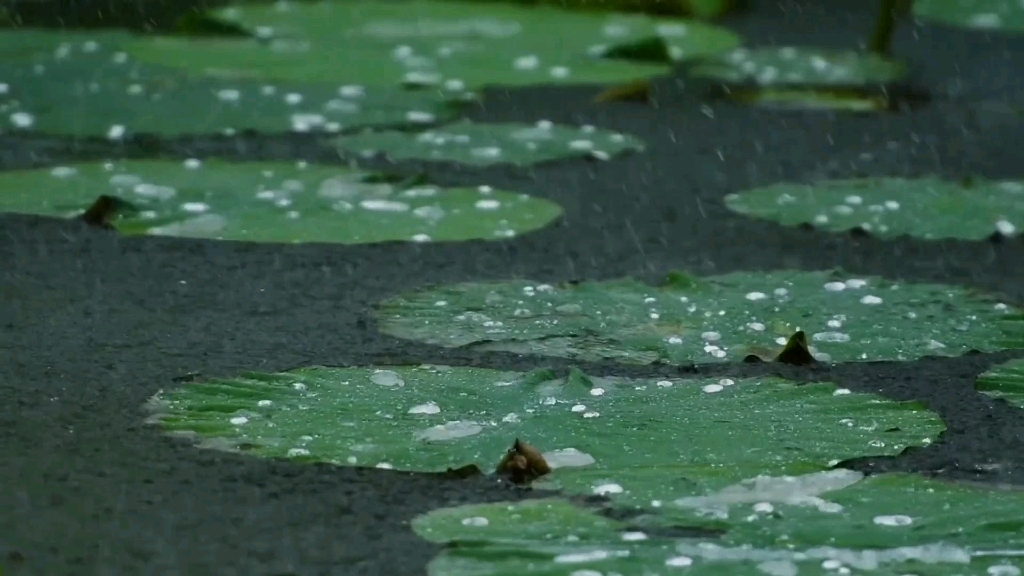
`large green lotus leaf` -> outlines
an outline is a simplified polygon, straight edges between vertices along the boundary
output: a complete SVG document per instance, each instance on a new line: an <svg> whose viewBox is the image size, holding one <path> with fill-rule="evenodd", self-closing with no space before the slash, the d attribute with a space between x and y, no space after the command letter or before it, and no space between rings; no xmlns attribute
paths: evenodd
<svg viewBox="0 0 1024 576"><path fill-rule="evenodd" d="M4 82L0 102L11 130L123 139L139 133L158 134L166 136L256 130L267 132L335 132L369 126L423 125L456 117L458 110L454 94L380 86L342 86L315 81L271 84L255 80L191 77L180 69L154 65L140 65L115 48L129 37L117 32L96 33L89 38L82 34L30 31L0 32L0 75Z"/></svg>
<svg viewBox="0 0 1024 576"><path fill-rule="evenodd" d="M396 240L441 241L507 238L545 226L562 214L559 206L548 200L494 190L489 187L447 189L412 181L398 182L345 167L308 165L304 163L199 161L194 159L183 162L156 160L134 160L115 163L94 162L51 168L0 173L0 211L70 217L80 213L102 194L125 199L139 210L114 221L115 227L126 233L266 242L312 242L365 243Z"/></svg>
<svg viewBox="0 0 1024 576"><path fill-rule="evenodd" d="M665 286L653 286L631 279L552 286L529 281L470 283L437 287L384 300L378 311L381 329L387 334L447 347L506 351L595 361L611 359L634 364L738 361L749 353L780 348L796 330L804 330L818 360L906 360L928 355L959 355L971 349L988 351L1021 345L1024 325L1011 307L973 291L953 286L893 282L875 277L855 277L837 272L778 271L767 273L741 272L701 279L673 273Z"/></svg>
<svg viewBox="0 0 1024 576"><path fill-rule="evenodd" d="M906 73L902 64L874 54L849 51L835 51L812 48L787 46L751 49L741 48L697 62L690 70L691 76L711 83L713 95L723 96L736 102L776 108L826 109L856 112L871 112L891 108L888 94L878 88L899 80Z"/></svg>
<svg viewBox="0 0 1024 576"><path fill-rule="evenodd" d="M850 51L833 51L815 48L787 46L751 49L739 48L701 60L689 69L691 75L730 84L751 84L763 86L856 87L876 84L885 84L899 79L906 72L903 65L875 54Z"/></svg>
<svg viewBox="0 0 1024 576"><path fill-rule="evenodd" d="M812 184L782 183L727 196L724 201L730 209L743 214L775 221L787 225L811 224L824 230L843 231L858 227L881 238L889 238L905 235L928 239L949 238L980 240L997 233L1008 236L1017 235L1017 225L1024 225L1024 181L977 181L953 182L934 177L918 179L880 178L816 182Z"/></svg>
<svg viewBox="0 0 1024 576"><path fill-rule="evenodd" d="M898 403L821 384L798 386L778 379L640 380L589 377L574 369L563 379L548 370L516 375L483 368L420 367L310 368L275 374L248 374L238 378L192 384L160 394L154 402L155 419L169 430L197 432L206 444L273 457L295 457L344 464L382 466L426 472L472 464L491 471L516 437L538 447L555 470L541 485L578 494L608 494L620 502L643 505L706 493L757 475L820 471L838 460L867 455L895 455L908 446L926 444L944 429L939 417L914 403Z"/></svg>
<svg viewBox="0 0 1024 576"><path fill-rule="evenodd" d="M511 123L477 123L464 121L417 133L394 131L377 132L371 131L333 138L333 144L345 152L369 155L380 152L395 160L411 159L437 161L454 161L466 164L479 165L506 163L525 165L572 157L586 156L606 160L625 151L639 151L644 149L643 143L634 137L595 128L589 125L577 128L557 125L542 121L534 125Z"/></svg>
<svg viewBox="0 0 1024 576"><path fill-rule="evenodd" d="M921 18L951 25L976 29L1015 32L1024 32L1024 5L1018 0L915 0L913 6L915 15Z"/></svg>
<svg viewBox="0 0 1024 576"><path fill-rule="evenodd" d="M536 574L570 576L602 574L693 574L702 576L799 574L822 575L865 573L897 576L910 574L934 576L1005 576L1020 575L1024 518L1024 497L1019 493L954 486L916 476L899 474L872 477L825 494L827 500L811 498L804 502L778 503L770 495L737 503L723 538L680 539L625 522L610 519L557 499L474 505L443 509L419 516L411 525L421 537L448 546L429 566L430 574L455 576ZM832 505L820 509L821 501Z"/></svg>
<svg viewBox="0 0 1024 576"><path fill-rule="evenodd" d="M994 398L1002 398L1014 406L1024 408L1024 360L1017 359L993 367L988 371L980 375L976 381L976 389L980 392Z"/></svg>
<svg viewBox="0 0 1024 576"><path fill-rule="evenodd" d="M140 37L129 49L132 54L148 62L185 67L196 73L279 80L335 82L362 85L393 85L444 86L458 89L497 85L615 82L667 73L672 61L703 56L731 49L740 43L735 33L700 22L657 19L642 15L611 15L569 11L546 6L518 6L513 4L416 0L397 5L379 0L288 2L231 7L219 13L220 17L255 31L258 40L208 40ZM602 57L612 50L647 45L660 38L661 50L639 51L631 61Z"/></svg>
<svg viewBox="0 0 1024 576"><path fill-rule="evenodd" d="M569 9L614 12L624 12L671 16L686 16L707 19L717 18L737 8L738 0L472 0L483 4L514 3L527 5L546 4Z"/></svg>
<svg viewBox="0 0 1024 576"><path fill-rule="evenodd" d="M787 543L802 547L825 546L842 546L863 549L876 549L899 546L919 546L939 542L974 550L1024 549L1024 493L1013 490L998 490L947 483L912 474L876 475L823 496L832 507L800 504L779 504L774 506L774 514L758 513L749 502L740 507L724 541L733 545L775 546Z"/></svg>

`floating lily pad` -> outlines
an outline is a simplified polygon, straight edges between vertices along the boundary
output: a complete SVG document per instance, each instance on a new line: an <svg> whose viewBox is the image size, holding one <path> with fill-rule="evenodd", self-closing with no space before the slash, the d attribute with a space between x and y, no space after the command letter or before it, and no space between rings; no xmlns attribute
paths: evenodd
<svg viewBox="0 0 1024 576"><path fill-rule="evenodd" d="M203 78L190 77L178 68L139 64L117 49L129 36L115 32L69 36L55 32L17 31L0 33L0 76L3 80L0 97L5 123L9 130L106 137L119 140L141 132L166 136L209 133L230 133L247 129L269 132L323 132L330 133L370 126L420 126L457 117L460 94L376 86L342 86L317 82L272 84L251 80Z"/></svg>
<svg viewBox="0 0 1024 576"><path fill-rule="evenodd" d="M975 29L1014 32L1024 32L1024 5L1017 0L915 0L913 8L917 17L947 24Z"/></svg>
<svg viewBox="0 0 1024 576"><path fill-rule="evenodd" d="M699 495L755 475L819 471L838 460L867 455L894 455L909 446L927 443L944 429L940 418L915 403L899 403L822 384L799 386L777 379L643 380L592 378L575 369L561 379L548 369L520 375L481 368L424 367L310 368L275 374L246 374L239 378L192 384L160 394L154 402L156 418L169 431L195 431L206 445L273 457L300 457L311 460L429 472L473 464L491 472L517 437L539 449L553 471L542 478L544 484L578 494L608 494L623 502L646 505L652 500Z"/></svg>
<svg viewBox="0 0 1024 576"><path fill-rule="evenodd" d="M816 182L811 184L782 183L726 196L725 203L732 211L789 225L811 224L818 228L836 232L860 228L882 239L906 235L927 239L954 238L981 240L996 234L1014 236L1019 233L1018 226L1024 226L1024 182L974 180L963 182L953 182L934 177L917 179L878 178Z"/></svg>
<svg viewBox="0 0 1024 576"><path fill-rule="evenodd" d="M87 163L44 169L0 173L0 211L71 217L80 214L101 194L128 201L135 209L110 223L123 233L269 242L315 242L366 243L394 240L441 241L507 238L545 226L561 214L560 206L548 200L494 190L489 187L446 189L415 180L400 181L348 168L277 162L253 162L132 160L119 163Z"/></svg>
<svg viewBox="0 0 1024 576"><path fill-rule="evenodd" d="M389 86L399 84L477 89L481 86L613 82L668 73L673 62L728 50L740 44L736 34L701 22L657 19L642 15L611 15L563 10L548 6L520 6L504 3L412 0L396 10L393 4L372 0L344 2L283 2L232 7L217 13L219 18L245 26L256 34L257 40L207 40L139 37L129 51L145 61L172 66L184 66L193 72L235 77L255 77L267 80L317 81ZM657 37L669 45L670 62L636 62L603 57L608 50Z"/></svg>
<svg viewBox="0 0 1024 576"><path fill-rule="evenodd" d="M728 84L753 83L760 86L783 86L848 87L891 82L900 78L905 72L905 67L901 64L873 53L863 53L851 51L833 51L815 48L786 46L754 49L740 48L702 60L689 70L693 76L713 79Z"/></svg>
<svg viewBox="0 0 1024 576"><path fill-rule="evenodd" d="M987 351L1021 345L1024 322L1009 314L1011 307L972 291L952 286L895 282L873 277L858 278L836 272L781 271L769 273L736 273L698 279L674 272L665 286L656 287L631 279L554 286L527 281L470 283L438 287L389 299L379 306L380 328L387 334L441 346L563 357L592 361L612 359L626 363L645 364L660 361L674 364L738 360L750 353L782 346L797 329L807 333L811 350L818 360L906 360L928 355L959 355L971 349Z"/></svg>
<svg viewBox="0 0 1024 576"><path fill-rule="evenodd" d="M562 8L582 10L625 12L635 12L656 15L693 17L709 19L721 16L738 7L737 0L474 0L483 3L493 3L497 1L506 1L514 4L529 5L548 4Z"/></svg>
<svg viewBox="0 0 1024 576"><path fill-rule="evenodd" d="M725 97L741 103L780 107L839 109L851 111L870 111L888 108L891 104L887 92L879 89L901 79L905 73L905 67L900 63L876 54L851 51L834 51L815 48L786 46L751 49L740 48L702 60L691 67L689 72L692 77L711 83L710 94Z"/></svg>
<svg viewBox="0 0 1024 576"><path fill-rule="evenodd" d="M978 377L976 383L976 389L983 394L996 398L1002 398L1012 405L1024 409L1024 360L1018 359L995 366Z"/></svg>
<svg viewBox="0 0 1024 576"><path fill-rule="evenodd" d="M534 125L511 123L477 123L464 121L417 133L393 131L361 133L336 137L333 142L340 150L367 155L382 152L394 160L412 159L438 161L453 161L475 165L506 163L525 165L566 158L583 156L606 160L625 151L639 151L644 149L643 143L634 137L599 129L589 125L578 128L566 127L542 121Z"/></svg>
<svg viewBox="0 0 1024 576"><path fill-rule="evenodd" d="M416 518L411 525L419 535L433 542L451 544L429 565L429 573L444 576L544 574L548 575L676 573L723 576L868 573L886 575L982 576L1019 575L1024 563L1019 557L1024 548L1020 527L1024 524L1024 494L955 486L912 475L883 475L857 481L856 473L839 470L791 478L761 478L722 498L730 514L722 523L727 532L720 538L678 539L662 529L648 530L634 522L617 521L557 499L473 505L438 510ZM677 503L665 502L654 513L676 510ZM811 486L824 487L831 480L831 489L821 493Z"/></svg>

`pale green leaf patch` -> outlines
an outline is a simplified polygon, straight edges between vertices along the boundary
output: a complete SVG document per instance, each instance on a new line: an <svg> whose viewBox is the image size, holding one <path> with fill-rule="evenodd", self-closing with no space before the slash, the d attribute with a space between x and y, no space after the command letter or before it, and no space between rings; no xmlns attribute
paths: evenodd
<svg viewBox="0 0 1024 576"><path fill-rule="evenodd" d="M973 349L989 351L1020 345L1024 328L1013 307L990 296L955 286L907 283L837 272L778 271L765 273L743 272L700 278L676 273L661 287L630 279L555 285L522 280L438 286L390 298L378 306L381 329L387 334L447 347L561 357L592 361L611 360L633 364L738 361L759 350L780 348L797 329L806 332L811 353L820 361L907 360L929 355L958 355Z"/></svg>
<svg viewBox="0 0 1024 576"><path fill-rule="evenodd" d="M551 201L482 186L474 188L444 188L419 179L400 179L339 166L314 165L303 162L236 162L190 159L185 161L141 160L84 163L41 169L0 173L0 211L67 217L77 216L102 194L125 200L137 209L111 223L122 233L277 243L330 242L349 244L394 241L428 242L432 241L503 240L544 227L561 215L561 208Z"/></svg>
<svg viewBox="0 0 1024 576"><path fill-rule="evenodd" d="M652 503L699 496L756 476L821 472L840 460L869 455L895 455L908 446L927 445L945 428L939 418L916 403L900 403L823 384L798 385L778 379L636 379L591 377L574 368L563 378L544 368L524 375L480 368L383 366L370 368L308 368L273 374L256 373L188 385L161 393L152 401L153 419L167 430L192 436L204 445L268 457L290 457L345 465L374 466L434 473L473 464L490 473L516 437L538 448L553 471L533 484L538 487L559 488L571 494L608 495L618 502L647 507Z"/></svg>

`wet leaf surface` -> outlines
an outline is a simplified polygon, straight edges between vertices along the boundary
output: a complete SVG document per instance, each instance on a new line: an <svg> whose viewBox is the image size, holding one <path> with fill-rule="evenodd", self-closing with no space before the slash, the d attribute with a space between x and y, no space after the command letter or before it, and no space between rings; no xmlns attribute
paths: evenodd
<svg viewBox="0 0 1024 576"><path fill-rule="evenodd" d="M183 162L155 160L130 160L117 163L90 163L0 174L0 209L14 212L58 216L79 215L98 194L111 199L108 208L129 204L138 210L128 213L118 208L119 218L109 221L122 233L268 242L334 242L350 244L403 240L419 242L481 239L502 240L543 227L561 215L561 208L549 201L487 187L446 189L416 180L403 180L341 167L279 162L236 163L214 160L204 162L194 159ZM35 193L46 188L45 196Z"/></svg>
<svg viewBox="0 0 1024 576"><path fill-rule="evenodd" d="M831 463L856 456L896 454L908 446L928 444L944 427L939 418L915 403L898 403L825 384L796 385L776 378L746 379L655 380L595 377L574 369L561 379L545 368L524 375L478 368L392 366L372 368L306 368L283 373L248 373L237 378L199 382L161 393L151 401L152 420L169 432L193 436L205 447L232 450L245 443L248 454L435 473L475 464L485 469L493 467L496 454L507 454L498 470L541 488L565 489L569 494L610 496L616 502L647 507L652 502L699 496L751 477L825 470ZM528 438L538 449L519 443L508 452L508 438Z"/></svg>
<svg viewBox="0 0 1024 576"><path fill-rule="evenodd" d="M224 21L242 25L258 36L257 40L207 42L169 38L139 38L128 50L143 61L173 66L186 65L192 72L240 75L278 81L319 81L381 86L407 84L456 91L494 85L575 84L624 81L662 74L670 70L666 62L648 63L603 57L606 51L652 38L664 38L673 62L729 50L739 44L739 37L728 30L700 22L653 18L648 16L564 10L546 5L519 6L512 3L415 0L405 4L399 13L384 1L257 4L231 7L218 14Z"/></svg>
<svg viewBox="0 0 1024 576"><path fill-rule="evenodd" d="M1017 33L1024 32L1024 5L1015 0L914 0L914 16L941 24L964 27L979 30Z"/></svg>
<svg viewBox="0 0 1024 576"><path fill-rule="evenodd" d="M311 132L334 133L370 126L423 126L456 118L463 94L409 90L396 86L365 86L322 82L319 78L272 83L245 77L191 75L179 68L139 63L120 50L132 37L122 32L70 33L19 30L0 32L0 77L5 78L0 97L9 130L18 133L39 133L102 137L120 142L137 134L177 135L235 133L250 129L265 132Z"/></svg>
<svg viewBox="0 0 1024 576"><path fill-rule="evenodd" d="M684 573L714 576L800 574L819 575L859 573L893 576L910 574L983 576L1019 574L1024 562L1012 551L1022 546L1019 528L1024 522L1022 494L959 487L911 475L885 475L863 479L857 472L835 471L792 477L761 477L705 497L665 503L654 512L681 521L700 522L694 505L719 518L726 530L724 536L682 539L660 535L655 527L666 520L648 516L648 527L622 522L559 499L463 506L435 511L418 517L412 525L423 538L449 545L430 565L428 573L439 576L540 574L559 575Z"/></svg>
<svg viewBox="0 0 1024 576"><path fill-rule="evenodd" d="M983 240L994 234L1010 237L1019 235L1019 226L1024 226L1024 182L1013 180L991 180L972 178L958 182L933 176L915 179L897 178L874 178L815 182L810 184L794 183L780 183L727 196L724 201L730 209L738 213L774 221L791 226L807 223L817 228L837 232L860 228L868 234L882 238L892 238L905 235L926 239L958 238L968 240Z"/></svg>
<svg viewBox="0 0 1024 576"><path fill-rule="evenodd" d="M703 278L675 275L667 285L656 287L631 279L554 286L530 281L471 283L439 287L392 298L379 305L381 329L387 334L442 346L640 364L662 361L674 364L739 360L752 351L784 345L797 329L809 334L809 351L822 361L905 360L928 355L959 355L971 349L996 350L1021 343L1024 325L1011 314L1013 308L992 298L954 286L898 283L876 278L859 278L837 272L782 271L769 273L739 273Z"/></svg>
<svg viewBox="0 0 1024 576"><path fill-rule="evenodd" d="M540 121L534 125L513 123L475 123L464 121L421 132L367 132L334 138L332 142L341 150L350 154L370 155L381 153L394 160L450 161L479 166L503 163L526 165L578 157L590 157L601 161L629 151L643 151L644 145L637 138L587 125L578 128L553 124L549 121Z"/></svg>

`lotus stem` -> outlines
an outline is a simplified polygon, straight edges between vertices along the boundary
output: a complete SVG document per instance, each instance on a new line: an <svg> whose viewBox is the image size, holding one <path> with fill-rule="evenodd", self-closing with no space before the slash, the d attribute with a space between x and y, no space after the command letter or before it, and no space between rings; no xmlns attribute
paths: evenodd
<svg viewBox="0 0 1024 576"><path fill-rule="evenodd" d="M911 12L912 0L879 0L879 9L873 34L869 47L870 52L883 56L889 56L891 52L892 37L898 19L906 16Z"/></svg>

